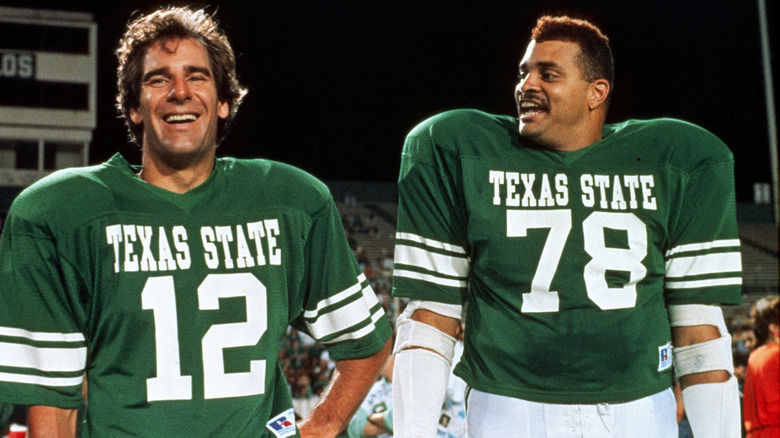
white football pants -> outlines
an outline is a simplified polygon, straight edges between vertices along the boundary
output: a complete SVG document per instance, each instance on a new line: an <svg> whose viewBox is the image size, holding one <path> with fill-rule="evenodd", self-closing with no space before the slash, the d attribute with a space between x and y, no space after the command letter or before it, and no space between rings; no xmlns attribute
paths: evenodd
<svg viewBox="0 0 780 438"><path fill-rule="evenodd" d="M465 438L650 438L678 438L678 427L676 421L676 403L671 389L630 402L610 404L553 404L528 401L516 398L481 392L472 388L468 391L465 431Z"/></svg>

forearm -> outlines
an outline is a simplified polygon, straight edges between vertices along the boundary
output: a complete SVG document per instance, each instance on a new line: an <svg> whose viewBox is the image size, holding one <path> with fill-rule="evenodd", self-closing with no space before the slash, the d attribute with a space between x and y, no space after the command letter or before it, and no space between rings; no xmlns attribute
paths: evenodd
<svg viewBox="0 0 780 438"><path fill-rule="evenodd" d="M700 438L730 438L739 436L740 421L739 397L736 379L732 376L733 368L730 337L721 310L716 306L680 305L670 307L670 320L674 345L673 358L676 372L679 378L683 403L694 435Z"/></svg>
<svg viewBox="0 0 780 438"><path fill-rule="evenodd" d="M394 411L393 427L394 435L403 438L435 436L437 420L446 394L446 387L450 372L458 320L426 309L413 310L411 316L408 308L399 318L395 354L394 382L393 387Z"/></svg>
<svg viewBox="0 0 780 438"><path fill-rule="evenodd" d="M339 361L330 384L323 393L319 401L305 420L301 421L298 425L302 438L313 437L321 438L334 437L343 429L354 414L365 397L369 389L376 379L379 371L390 353L392 341L388 340L379 352L366 358L353 360L345 360Z"/></svg>
<svg viewBox="0 0 780 438"><path fill-rule="evenodd" d="M29 407L28 412L28 438L71 438L75 437L78 412L76 409L66 409L47 406L34 405Z"/></svg>

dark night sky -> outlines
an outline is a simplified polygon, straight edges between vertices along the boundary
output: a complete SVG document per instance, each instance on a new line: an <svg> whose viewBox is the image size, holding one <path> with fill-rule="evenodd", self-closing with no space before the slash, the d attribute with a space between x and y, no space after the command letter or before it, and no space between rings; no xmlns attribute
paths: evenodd
<svg viewBox="0 0 780 438"><path fill-rule="evenodd" d="M237 2L193 3L217 11L237 54L240 79L250 90L233 131L217 153L243 157L264 157L292 163L326 180L395 181L405 134L422 119L448 109L467 107L508 114L514 113L513 89L519 60L536 17L542 13L566 13L595 21L611 39L616 65L616 81L610 120L671 116L694 122L712 131L729 145L736 157L738 197L743 203L752 200L752 183L771 181L768 140L756 1L747 0L561 1L424 1L334 1L260 0ZM98 24L99 62L98 127L94 134L90 162L101 162L118 150L136 160L135 147L127 144L124 128L113 109L116 63L112 52L132 11L150 12L160 2L2 0L2 5L91 12ZM770 21L776 6L769 0Z"/></svg>

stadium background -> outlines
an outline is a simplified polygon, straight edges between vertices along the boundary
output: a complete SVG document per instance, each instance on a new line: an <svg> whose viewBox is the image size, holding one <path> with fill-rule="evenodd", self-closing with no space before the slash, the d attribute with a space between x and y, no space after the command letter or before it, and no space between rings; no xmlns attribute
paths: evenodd
<svg viewBox="0 0 780 438"><path fill-rule="evenodd" d="M778 293L778 237L770 203L756 192L756 184L769 184L771 177L768 133L756 3L733 0L690 1L682 5L673 0L622 2L617 0L524 2L503 0L484 5L469 1L319 2L271 0L256 2L186 3L216 11L236 50L240 80L251 89L232 132L217 154L268 158L295 164L327 182L335 197L356 255L391 315L404 305L389 298L396 198L395 184L404 135L419 121L443 110L466 107L507 114L515 113L512 95L519 60L535 18L541 13L563 12L595 20L611 38L616 62L616 86L609 120L670 116L694 122L710 130L725 141L735 155L740 234L743 245L744 285L743 305L726 310L735 335L735 357L741 361L745 339L741 338L750 304L763 295ZM126 130L113 107L116 62L112 52L130 14L150 11L161 2L120 0L111 2L83 1L2 0L0 6L72 11L90 14L97 27L97 104L87 163L99 163L118 150L137 163L138 148L126 142ZM319 360L319 347L291 333L284 360L289 362L291 389L298 394L298 411L306 411L323 385L322 374L331 364ZM22 172L17 161L0 155L0 190L0 224L13 198L25 186L7 174ZM769 1L770 45L776 49L775 3ZM15 47L16 35L0 32L0 50ZM0 76L0 92L14 83ZM40 169L35 178L50 170Z"/></svg>

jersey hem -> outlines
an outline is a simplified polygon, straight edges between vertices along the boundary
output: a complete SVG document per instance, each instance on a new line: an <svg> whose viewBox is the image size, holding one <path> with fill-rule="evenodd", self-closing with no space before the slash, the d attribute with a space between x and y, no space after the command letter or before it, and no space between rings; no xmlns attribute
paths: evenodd
<svg viewBox="0 0 780 438"><path fill-rule="evenodd" d="M441 294L433 293L428 294L422 293L418 290L408 290L393 288L392 291L392 297L407 298L415 300L433 301L435 302L447 304L455 304L462 305L463 302L460 291L457 298L449 299Z"/></svg>
<svg viewBox="0 0 780 438"><path fill-rule="evenodd" d="M49 406L67 409L79 409L83 404L83 400L80 398L76 399L62 400L43 399L39 397L26 395L19 393L10 393L8 394L0 393L0 402L16 405L22 405L27 406L34 405Z"/></svg>
<svg viewBox="0 0 780 438"><path fill-rule="evenodd" d="M634 401L663 391L671 387L671 383L662 383L649 387L638 389L623 393L578 393L574 392L568 393L557 393L549 391L535 391L484 384L473 384L463 376L456 372L456 374L465 380L470 387L480 391L529 401L545 403L566 404L622 403Z"/></svg>

